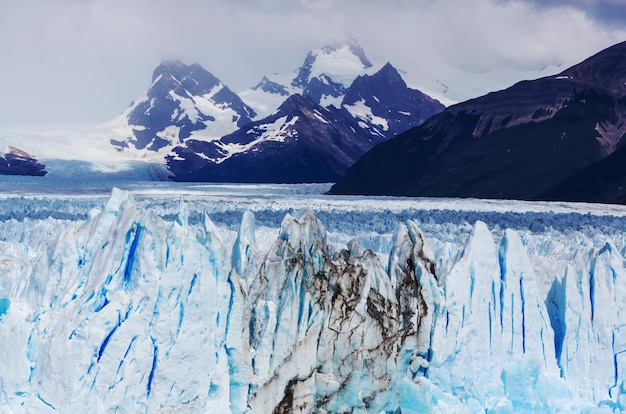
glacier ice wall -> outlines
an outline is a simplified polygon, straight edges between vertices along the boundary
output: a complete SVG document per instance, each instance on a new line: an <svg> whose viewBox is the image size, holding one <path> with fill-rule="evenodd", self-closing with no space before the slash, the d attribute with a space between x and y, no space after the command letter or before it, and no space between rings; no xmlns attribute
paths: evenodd
<svg viewBox="0 0 626 414"><path fill-rule="evenodd" d="M626 408L624 373L626 366L626 279L619 232L582 231L538 233L488 226L484 223L429 223L422 220L401 220L388 235L367 231L357 238L375 240L378 251L363 248L354 240L340 246L339 223L331 233L311 210L285 215L276 229L259 228L251 211L240 215L236 232L229 223L214 223L206 212L192 218L187 203L180 203L171 218L154 207L142 207L126 192L115 189L103 207L76 216L9 219L0 222L0 409L16 412L255 412L403 412L579 412L587 408L609 413Z"/></svg>

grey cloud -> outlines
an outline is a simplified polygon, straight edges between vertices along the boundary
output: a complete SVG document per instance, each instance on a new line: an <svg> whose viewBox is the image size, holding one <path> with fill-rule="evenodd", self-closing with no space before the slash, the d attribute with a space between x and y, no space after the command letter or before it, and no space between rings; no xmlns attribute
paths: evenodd
<svg viewBox="0 0 626 414"><path fill-rule="evenodd" d="M569 7L581 11L597 22L602 25L608 25L622 27L626 24L626 3L622 0L522 0L532 4L538 8L550 8ZM518 0L503 0L503 2L520 1Z"/></svg>
<svg viewBox="0 0 626 414"><path fill-rule="evenodd" d="M266 73L292 70L301 64L308 50L351 37L359 41L372 61L390 61L408 72L418 67L438 75L440 68L453 68L440 74L488 71L495 67L509 67L525 70L556 64L572 64L594 52L626 37L623 29L615 25L608 27L598 23L609 20L600 13L617 16L622 4L606 0L590 2L587 8L575 7L565 0L551 0L548 7L538 0L388 0L156 0L0 0L0 126L24 123L104 121L119 113L148 86L152 69L164 58L179 58L187 62L198 62L237 91L253 85Z"/></svg>

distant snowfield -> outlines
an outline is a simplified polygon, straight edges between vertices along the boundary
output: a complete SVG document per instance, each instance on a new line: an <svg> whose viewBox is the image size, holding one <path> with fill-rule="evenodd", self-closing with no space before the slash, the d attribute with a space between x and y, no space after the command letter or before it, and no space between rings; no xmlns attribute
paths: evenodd
<svg viewBox="0 0 626 414"><path fill-rule="evenodd" d="M130 128L112 120L111 122L92 125L54 125L14 128L0 131L0 150L5 149L1 146L12 145L28 152L39 159L82 160L92 162L107 162L119 160L128 160L128 156L124 157L110 143L110 138L116 138L118 133L130 133Z"/></svg>
<svg viewBox="0 0 626 414"><path fill-rule="evenodd" d="M4 350L0 362L0 412L202 412L265 413L300 406L308 413L321 406L328 412L588 412L617 412L626 408L626 299L624 257L626 253L626 206L493 200L337 196L325 195L331 184L269 185L110 181L61 182L45 177L0 177L0 348Z"/></svg>

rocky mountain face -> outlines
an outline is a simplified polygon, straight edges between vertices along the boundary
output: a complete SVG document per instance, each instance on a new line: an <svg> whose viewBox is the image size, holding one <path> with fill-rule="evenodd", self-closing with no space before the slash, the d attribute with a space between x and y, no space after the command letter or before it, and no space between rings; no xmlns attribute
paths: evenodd
<svg viewBox="0 0 626 414"><path fill-rule="evenodd" d="M332 189L333 193L492 198L591 200L588 187L577 186L575 176L580 173L587 178L586 185L592 185L594 175L605 174L604 183L624 180L618 175L612 175L611 159L617 157L626 129L626 43L620 43L557 75L519 83L509 88L452 106L421 125L375 148L358 161ZM595 197L593 201L603 201L605 197Z"/></svg>
<svg viewBox="0 0 626 414"><path fill-rule="evenodd" d="M441 103L417 90L409 88L397 70L389 62L373 75L362 75L356 78L346 92L341 103L341 108L345 109L356 119L359 126L367 130L373 135L390 138L411 128L421 124L433 115L446 109Z"/></svg>
<svg viewBox="0 0 626 414"><path fill-rule="evenodd" d="M607 203L618 203L622 204L626 202L626 170L623 165L626 165L626 146L621 145L615 152L603 159L587 167L580 170L545 193L540 197L546 199L598 202Z"/></svg>

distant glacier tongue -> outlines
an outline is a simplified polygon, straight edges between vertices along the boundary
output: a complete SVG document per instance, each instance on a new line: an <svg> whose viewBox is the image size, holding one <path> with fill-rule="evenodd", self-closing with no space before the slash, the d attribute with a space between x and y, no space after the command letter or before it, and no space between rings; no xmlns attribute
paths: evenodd
<svg viewBox="0 0 626 414"><path fill-rule="evenodd" d="M625 242L615 218L603 219L601 227L547 229L544 233L506 227L507 215L493 223L411 219L398 221L386 236L366 230L350 236L390 240L376 251L365 249L353 240L342 246L337 222L328 230L318 216L333 217L329 212L306 210L286 214L278 227L258 226L252 213L246 210L235 229L228 223L214 222L206 212L191 217L188 204L182 201L174 218L156 204L142 206L128 192L116 189L101 209L75 218L25 217L0 222L0 412L142 412L289 413L294 412L367 413L479 412L483 413L620 412L626 408L626 276L623 256ZM350 218L358 222L361 212L350 212ZM344 222L347 213L336 213Z"/></svg>

